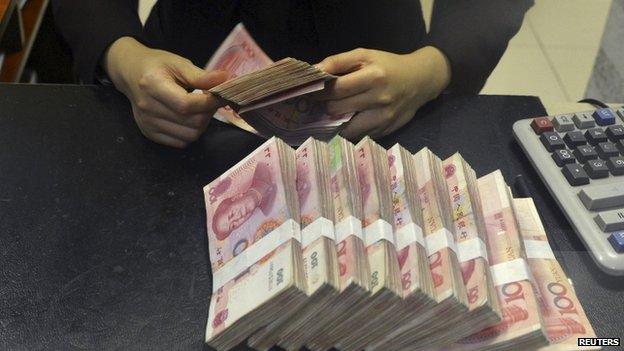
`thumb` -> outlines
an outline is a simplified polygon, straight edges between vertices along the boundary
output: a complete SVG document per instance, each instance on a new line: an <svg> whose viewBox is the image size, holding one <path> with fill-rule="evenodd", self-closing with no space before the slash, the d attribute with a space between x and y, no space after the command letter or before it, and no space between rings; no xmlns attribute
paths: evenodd
<svg viewBox="0 0 624 351"><path fill-rule="evenodd" d="M227 80L228 76L227 72L221 71L206 71L196 66L189 61L185 60L176 66L176 79L188 88L207 90Z"/></svg>
<svg viewBox="0 0 624 351"><path fill-rule="evenodd" d="M195 81L192 86L198 89L207 90L224 82L228 79L229 74L224 71L202 71L203 75L199 76Z"/></svg>
<svg viewBox="0 0 624 351"><path fill-rule="evenodd" d="M327 73L338 75L349 73L358 70L366 60L366 49L356 49L347 52L329 56L315 66Z"/></svg>

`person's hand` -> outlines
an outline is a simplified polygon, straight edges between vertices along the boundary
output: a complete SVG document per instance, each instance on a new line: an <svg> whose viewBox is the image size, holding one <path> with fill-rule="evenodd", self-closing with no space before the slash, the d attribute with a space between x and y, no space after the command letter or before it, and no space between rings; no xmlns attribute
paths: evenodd
<svg viewBox="0 0 624 351"><path fill-rule="evenodd" d="M450 82L450 65L444 54L434 47L425 47L409 54L400 55L382 51L365 49L358 49L328 57L316 65L328 73L339 75L321 94L321 99L326 100L327 114L336 115L352 112L358 112L340 134L352 140L369 134L373 138L389 134L402 126L412 118L417 109L440 94Z"/></svg>
<svg viewBox="0 0 624 351"><path fill-rule="evenodd" d="M102 65L117 89L124 93L130 99L135 120L142 133L152 141L181 149L198 138L204 131L219 105L218 99L210 93L199 94L189 93L186 88L206 90L227 80L227 74L223 72L207 72L195 66L187 59L165 51L148 48L131 37L123 37L114 42L104 55Z"/></svg>

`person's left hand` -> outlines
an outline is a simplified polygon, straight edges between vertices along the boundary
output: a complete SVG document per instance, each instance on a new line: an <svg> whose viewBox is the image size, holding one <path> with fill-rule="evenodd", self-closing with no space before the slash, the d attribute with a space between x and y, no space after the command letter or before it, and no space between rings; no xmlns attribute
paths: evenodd
<svg viewBox="0 0 624 351"><path fill-rule="evenodd" d="M320 95L320 99L326 100L327 114L338 115L351 112L358 112L340 134L349 139L358 139L366 134L374 138L389 134L408 122L422 105L438 96L450 82L450 65L445 55L436 48L428 46L409 54L401 55L382 51L366 49L358 49L328 57L316 65L327 73L339 75Z"/></svg>

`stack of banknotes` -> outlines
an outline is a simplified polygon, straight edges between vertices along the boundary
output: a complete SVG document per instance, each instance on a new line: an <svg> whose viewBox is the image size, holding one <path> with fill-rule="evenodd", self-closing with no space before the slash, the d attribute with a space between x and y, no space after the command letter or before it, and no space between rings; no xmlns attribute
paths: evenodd
<svg viewBox="0 0 624 351"><path fill-rule="evenodd" d="M327 143L310 138L295 151L279 138L271 138L246 158L204 188L213 288L206 331L206 344L220 351L244 343L263 351L277 345L287 350L325 350L335 347L341 350L578 350L577 338L596 336L570 282L553 254L537 211L530 198L514 199L499 170L480 177L458 153L443 161L426 148L412 154L398 144L386 150L367 137L355 145L337 135Z"/></svg>
<svg viewBox="0 0 624 351"><path fill-rule="evenodd" d="M320 140L329 140L341 130L345 122L349 121L354 114L328 115L325 111L325 105L311 94L324 89L327 81L336 78L307 63L290 58L284 59L274 63L260 47L241 23L236 26L215 52L206 66L206 70L219 70L229 73L229 80L224 83L205 92L214 94L224 99L228 104L216 112L215 118L224 122L230 123L250 132L266 137L278 136L291 145L299 145L311 135Z"/></svg>
<svg viewBox="0 0 624 351"><path fill-rule="evenodd" d="M263 69L231 79L210 89L209 92L224 99L240 113L276 103L284 100L294 94L299 94L302 89L309 89L318 85L324 86L325 81L336 78L305 62L290 58L285 58Z"/></svg>

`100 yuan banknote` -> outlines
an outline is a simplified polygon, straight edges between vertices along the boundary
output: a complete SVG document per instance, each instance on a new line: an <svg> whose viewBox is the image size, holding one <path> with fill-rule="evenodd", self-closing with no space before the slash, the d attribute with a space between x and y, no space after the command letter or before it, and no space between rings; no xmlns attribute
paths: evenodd
<svg viewBox="0 0 624 351"><path fill-rule="evenodd" d="M298 218L288 207L285 194L284 180L282 176L280 157L278 150L277 139L272 138L255 152L244 159L234 167L206 186L204 189L207 212L207 223L209 243L209 249L213 272L217 271L234 257L241 254L250 246L268 234L278 229L288 221L295 222L298 228Z"/></svg>
<svg viewBox="0 0 624 351"><path fill-rule="evenodd" d="M600 346L588 347L578 346L578 338L595 338L596 335L570 282L551 250L545 231L536 208L531 197L521 199L513 199L514 208L524 243L528 263L532 273L534 286L538 293L538 297L550 345L542 350L579 350L600 349Z"/></svg>
<svg viewBox="0 0 624 351"><path fill-rule="evenodd" d="M525 259L521 238L503 177L499 170L478 179L478 184L486 228L489 260L493 279L501 306L502 319L500 323L460 340L451 349L468 350L494 349L499 345L509 345L519 340L534 340L533 346L545 346L547 342L540 312L539 304L530 280L530 272Z"/></svg>
<svg viewBox="0 0 624 351"><path fill-rule="evenodd" d="M271 65L273 62L263 50L258 45L253 39L242 23L238 23L222 43L210 59L206 66L206 70L218 70L227 72L230 79L265 68ZM252 132L256 131L246 122L230 107L227 106L222 108L218 109L214 117L224 122L232 123L240 128Z"/></svg>
<svg viewBox="0 0 624 351"><path fill-rule="evenodd" d="M488 298L487 273L489 269L486 246L479 233L477 214L473 210L473 202L479 199L472 199L470 195L462 158L459 154L455 154L443 162L444 172L452 207L452 217L455 227L455 237L458 250L458 257L466 290L470 311L486 303Z"/></svg>
<svg viewBox="0 0 624 351"><path fill-rule="evenodd" d="M247 112L249 121L262 119L262 122L257 124L263 135L270 136L278 132L304 130L313 130L317 128L325 128L338 127L351 118L353 113L332 116L327 114L324 104L312 98L308 93L325 88L323 82L313 87L306 87L285 93L283 97L291 97L285 100ZM213 55L206 66L206 70L219 70L228 72L230 79L265 68L270 66L273 62L254 40L243 24L239 22ZM222 121L231 123L242 129L258 134L258 129L253 127L231 108L227 106L218 110L214 117Z"/></svg>
<svg viewBox="0 0 624 351"><path fill-rule="evenodd" d="M397 144L388 150L388 158L390 174L395 231L395 236L398 261L401 277L401 282L404 298L408 297L417 289L423 289L423 282L431 280L420 276L419 269L419 260L423 259L418 254L426 252L423 232L421 226L422 218L416 218L421 212L420 208L411 208L409 207L419 205L416 192L416 184L412 184L413 189L407 189L407 183L405 171L405 162L412 161L404 158L407 152L402 150L401 146ZM408 192L412 192L413 199L408 198Z"/></svg>

